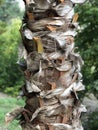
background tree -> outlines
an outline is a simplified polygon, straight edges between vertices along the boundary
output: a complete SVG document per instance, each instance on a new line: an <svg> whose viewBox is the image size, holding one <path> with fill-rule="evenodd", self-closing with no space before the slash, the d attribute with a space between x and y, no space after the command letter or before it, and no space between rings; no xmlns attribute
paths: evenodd
<svg viewBox="0 0 98 130"><path fill-rule="evenodd" d="M1 0L2 4L0 6L0 20L4 22L8 22L9 21L13 18L20 17L18 16L22 17L22 13L19 8L18 3L16 0Z"/></svg>
<svg viewBox="0 0 98 130"><path fill-rule="evenodd" d="M98 33L98 1L96 0L89 0L89 1L80 7L77 6L77 9L76 9L79 14L79 21L81 28L81 30L79 30L79 33L76 39L76 43L78 47L79 45L80 54L81 54L83 59L85 63L82 69L83 77L83 81L86 87L86 89L85 93L88 93L90 92L95 94L98 100L98 35L97 37ZM97 122L98 116L98 110L94 111L84 123L85 130L91 130L98 129L98 120ZM82 97L84 94L84 93L82 93Z"/></svg>
<svg viewBox="0 0 98 130"><path fill-rule="evenodd" d="M19 30L21 23L21 21L19 17L22 13L23 12L20 12L18 5L18 3L12 0L11 1L7 0L3 1L2 0L0 11L0 74L0 90L4 92L12 94L13 92L15 96L15 94L18 93L17 91L21 85L22 80L23 82L22 75L19 70L20 70L16 63L17 61L17 53L18 45L21 41L20 39ZM19 16L16 18L14 17ZM5 16L6 14L6 18Z"/></svg>
<svg viewBox="0 0 98 130"><path fill-rule="evenodd" d="M98 35L97 37L98 31L98 1L96 0L89 0L89 1L80 7L78 8L77 6L77 10L79 13L79 21L81 28L80 32L79 30L79 35L77 37L76 42L79 47L79 49L85 63L82 70L83 72L84 79L84 83L86 86L86 90L92 91L96 93L97 95L98 93Z"/></svg>

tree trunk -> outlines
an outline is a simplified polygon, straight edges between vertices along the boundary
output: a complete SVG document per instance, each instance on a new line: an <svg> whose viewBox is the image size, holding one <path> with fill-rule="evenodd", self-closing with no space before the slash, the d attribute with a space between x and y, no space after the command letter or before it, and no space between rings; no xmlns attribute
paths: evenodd
<svg viewBox="0 0 98 130"><path fill-rule="evenodd" d="M85 89L83 84L81 80L82 76L81 72L81 66L83 62L80 55L75 52L75 47L74 38L76 35L76 29L78 26L77 22L78 14L74 14L74 7L76 3L83 3L85 0L24 0L25 4L25 13L20 31L22 37L23 45L20 49L19 60L18 62L24 72L25 77L26 81L22 88L23 94L26 98L26 103L24 107L15 115L20 115L20 123L23 130L84 130L81 124L80 119L81 112L85 111L85 108L80 102L77 95L77 91L80 91Z"/></svg>

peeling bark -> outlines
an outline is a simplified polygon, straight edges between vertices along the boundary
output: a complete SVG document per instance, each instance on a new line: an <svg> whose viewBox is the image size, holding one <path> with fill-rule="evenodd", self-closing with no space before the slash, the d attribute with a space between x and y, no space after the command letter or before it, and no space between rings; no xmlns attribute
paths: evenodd
<svg viewBox="0 0 98 130"><path fill-rule="evenodd" d="M18 64L19 64L24 72L25 77L26 81L22 88L23 94L26 98L26 105L21 110L19 115L19 109L17 109L18 113L15 117L20 116L20 123L23 130L83 130L80 119L81 112L85 112L86 110L84 106L80 102L78 98L77 92L86 89L82 83L81 79L82 81L81 66L84 64L80 55L74 51L75 49L74 37L76 36L77 32L76 33L78 14L74 14L74 7L76 3L82 3L86 0L24 0L25 4L25 14L23 20L22 26L20 30L22 38L23 44L20 48ZM10 116L6 116L7 122ZM21 59L24 59L24 62L21 62ZM11 112L10 115L11 117Z"/></svg>

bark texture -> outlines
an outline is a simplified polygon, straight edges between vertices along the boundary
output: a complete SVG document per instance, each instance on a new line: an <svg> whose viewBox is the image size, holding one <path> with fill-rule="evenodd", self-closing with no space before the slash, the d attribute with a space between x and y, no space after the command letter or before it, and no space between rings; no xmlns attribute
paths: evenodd
<svg viewBox="0 0 98 130"><path fill-rule="evenodd" d="M82 3L86 0L24 0L25 4L25 12L22 25L20 30L22 38L23 45L19 48L19 58L18 63L21 67L24 72L25 78L26 79L25 83L22 87L22 96L26 96L26 103L24 107L18 109L6 115L6 121L10 121L8 119L9 116L19 117L21 126L23 130L83 130L80 119L81 113L86 111L85 107L81 104L77 96L77 92L85 89L84 85L82 84L82 80L81 67L83 63L82 59L79 53L75 52L75 48L74 37L77 35L76 30L78 26L77 20L79 15L74 13L74 7L76 3ZM11 120L14 118L10 119Z"/></svg>

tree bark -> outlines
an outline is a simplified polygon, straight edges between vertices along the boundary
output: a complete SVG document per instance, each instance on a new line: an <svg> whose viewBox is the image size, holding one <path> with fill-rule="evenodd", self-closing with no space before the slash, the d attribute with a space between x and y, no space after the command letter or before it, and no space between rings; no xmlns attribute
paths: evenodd
<svg viewBox="0 0 98 130"><path fill-rule="evenodd" d="M26 79L25 83L22 87L23 94L26 98L26 103L24 107L17 115L20 115L20 123L23 130L83 130L83 128L80 119L81 113L86 111L85 107L81 104L78 97L77 92L85 89L85 88L81 81L82 77L81 71L81 67L83 63L81 56L75 52L75 48L74 37L77 35L76 30L78 26L77 22L78 14L74 14L74 7L76 3L83 3L85 0L24 0L25 4L25 12L22 25L20 30L22 38L23 45L20 49L19 61L18 62L24 72L25 78Z"/></svg>

